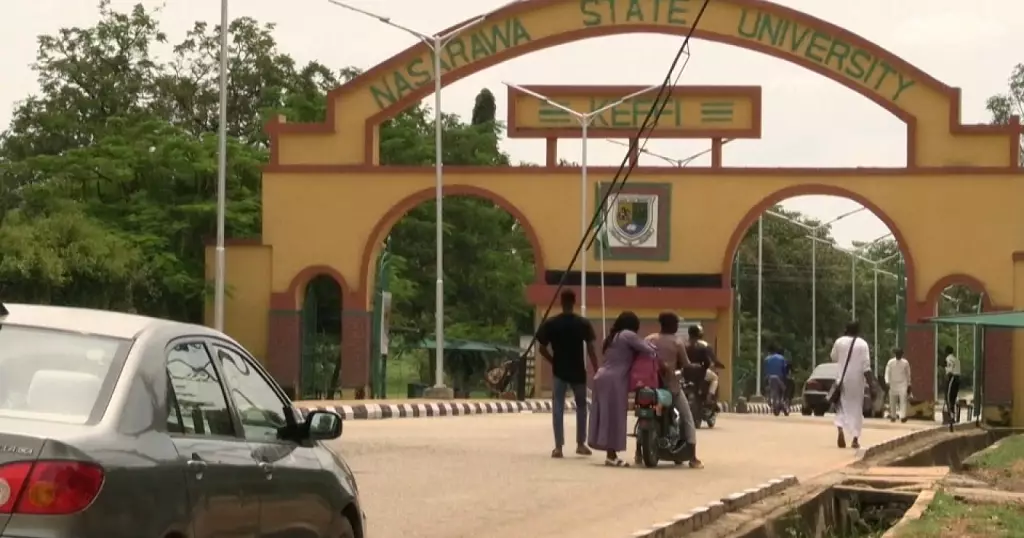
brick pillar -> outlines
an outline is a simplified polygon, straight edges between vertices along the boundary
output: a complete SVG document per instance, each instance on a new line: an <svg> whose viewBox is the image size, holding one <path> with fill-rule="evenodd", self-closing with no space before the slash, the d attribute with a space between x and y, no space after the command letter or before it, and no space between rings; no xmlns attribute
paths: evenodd
<svg viewBox="0 0 1024 538"><path fill-rule="evenodd" d="M342 388L351 389L365 388L369 385L370 369L371 313L363 310L343 310L342 315L342 331L340 384Z"/></svg>
<svg viewBox="0 0 1024 538"><path fill-rule="evenodd" d="M264 365L281 386L293 397L298 394L301 353L301 312L297 310L274 309L269 312L269 337L267 357L264 358Z"/></svg>
<svg viewBox="0 0 1024 538"><path fill-rule="evenodd" d="M984 405L1010 405L1013 400L1012 376L1013 360L1013 331L1009 329L989 328L985 330L984 343Z"/></svg>
<svg viewBox="0 0 1024 538"><path fill-rule="evenodd" d="M934 401L934 381L936 373L936 366L937 358L935 352L935 325L908 324L906 330L906 339L903 348L911 368L913 396L916 401Z"/></svg>

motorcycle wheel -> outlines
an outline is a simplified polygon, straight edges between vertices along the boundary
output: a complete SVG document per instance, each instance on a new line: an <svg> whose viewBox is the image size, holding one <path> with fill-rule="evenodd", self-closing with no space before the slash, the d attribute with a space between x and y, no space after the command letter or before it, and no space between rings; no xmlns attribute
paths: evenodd
<svg viewBox="0 0 1024 538"><path fill-rule="evenodd" d="M641 457L646 468L652 468L658 466L659 458L657 444L657 432L651 429L639 431L638 440L640 447Z"/></svg>
<svg viewBox="0 0 1024 538"><path fill-rule="evenodd" d="M714 414L706 418L706 422L709 429L710 429L714 428L717 420L717 416L718 415Z"/></svg>
<svg viewBox="0 0 1024 538"><path fill-rule="evenodd" d="M691 400L690 403L691 413L694 423L695 428L698 429L702 428L703 410L700 403L695 400Z"/></svg>

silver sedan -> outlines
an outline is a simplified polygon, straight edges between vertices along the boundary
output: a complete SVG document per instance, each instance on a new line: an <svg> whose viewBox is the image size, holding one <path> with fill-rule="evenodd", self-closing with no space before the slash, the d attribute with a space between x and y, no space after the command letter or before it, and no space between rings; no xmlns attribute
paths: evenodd
<svg viewBox="0 0 1024 538"><path fill-rule="evenodd" d="M0 538L251 538L363 538L366 531L352 472L342 459L321 443L341 436L342 422L338 414L316 410L303 419L274 380L244 348L225 334L200 326L107 311L0 303Z"/></svg>

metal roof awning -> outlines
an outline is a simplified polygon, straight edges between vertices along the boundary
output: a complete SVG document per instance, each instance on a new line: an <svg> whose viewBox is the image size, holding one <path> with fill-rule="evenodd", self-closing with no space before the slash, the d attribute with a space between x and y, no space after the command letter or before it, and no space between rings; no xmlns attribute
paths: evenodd
<svg viewBox="0 0 1024 538"><path fill-rule="evenodd" d="M521 353L523 351L517 347L494 343L481 342L465 340L445 339L444 342L445 351L495 352ZM435 349L436 345L433 339L426 339L419 344L416 348L423 349Z"/></svg>
<svg viewBox="0 0 1024 538"><path fill-rule="evenodd" d="M965 325L985 327L1019 328L1024 330L1024 311L1005 311L1003 312L990 312L986 313L954 315L933 317L924 320L929 323L944 325Z"/></svg>

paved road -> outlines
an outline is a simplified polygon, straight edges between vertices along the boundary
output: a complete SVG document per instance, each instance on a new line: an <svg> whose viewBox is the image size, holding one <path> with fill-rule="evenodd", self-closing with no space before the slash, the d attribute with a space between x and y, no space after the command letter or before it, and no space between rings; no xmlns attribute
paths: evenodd
<svg viewBox="0 0 1024 538"><path fill-rule="evenodd" d="M700 450L707 467L699 471L665 464L657 469L603 467L600 455L583 458L569 455L563 460L550 459L551 440L550 413L372 421L347 421L343 438L336 445L356 473L372 538L595 538L620 538L703 504L787 473L806 478L851 461L855 451L835 448L831 417L721 415L716 429L700 431ZM864 443L868 446L929 425L867 421ZM566 415L567 436L574 436L573 415Z"/></svg>

